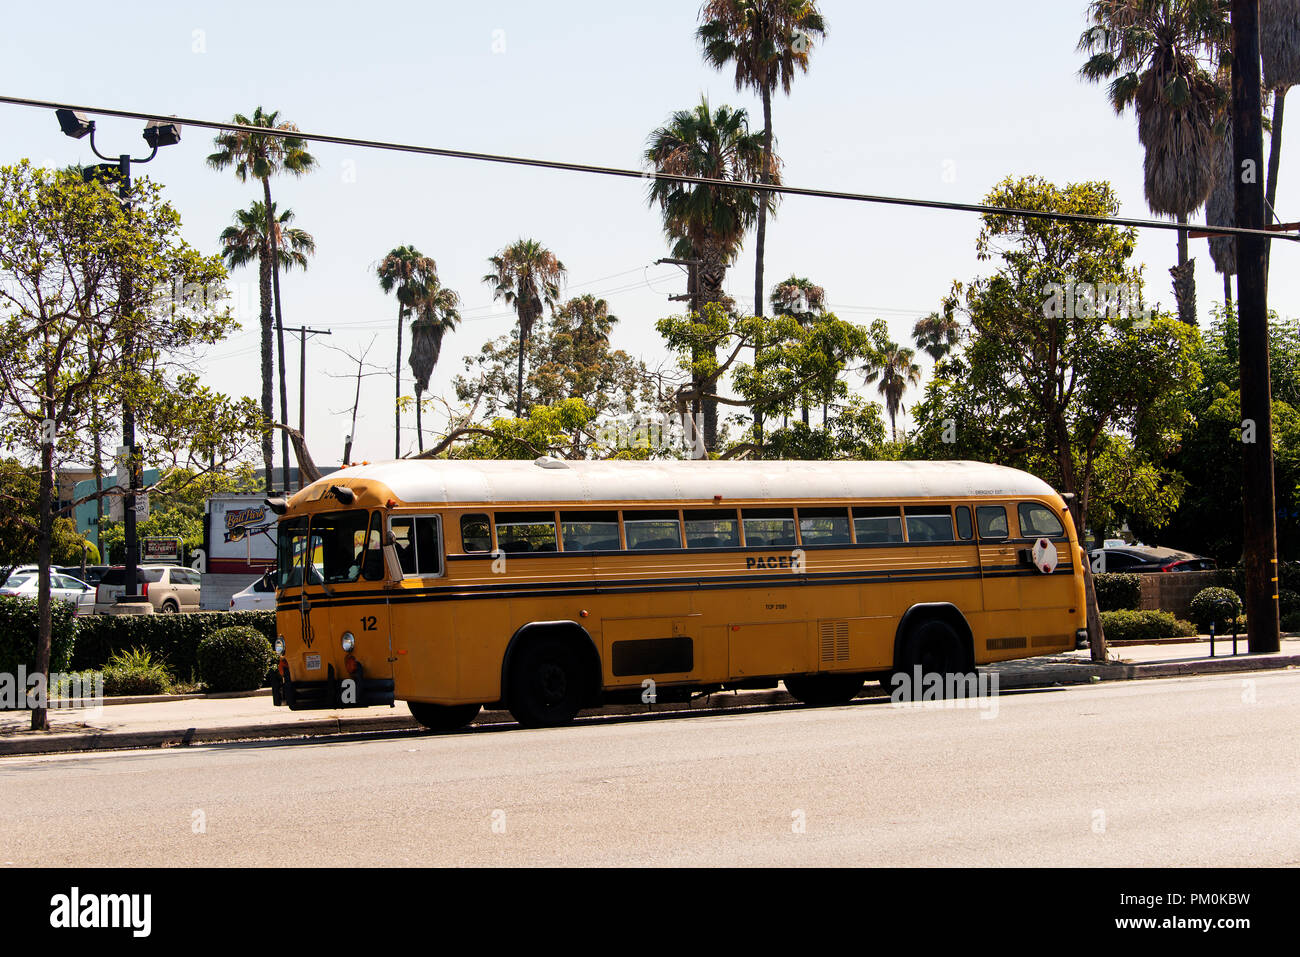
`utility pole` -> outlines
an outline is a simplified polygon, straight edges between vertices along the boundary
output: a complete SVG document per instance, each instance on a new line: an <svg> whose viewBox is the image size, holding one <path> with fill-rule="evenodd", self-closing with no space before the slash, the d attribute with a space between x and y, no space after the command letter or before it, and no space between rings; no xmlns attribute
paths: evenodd
<svg viewBox="0 0 1300 957"><path fill-rule="evenodd" d="M1237 235L1236 239L1243 459L1244 547L1243 559L1249 652L1276 652L1280 647L1274 474L1272 449L1271 396L1267 304L1267 243L1262 237ZM1258 0L1231 0L1232 45L1231 71L1235 192L1235 225L1256 230L1265 227Z"/></svg>
<svg viewBox="0 0 1300 957"><path fill-rule="evenodd" d="M691 313L698 315L700 308L698 270L703 260L696 258L689 259L667 257L656 260L656 264L671 264L687 267L687 294L668 296L669 301L685 301L689 303L689 309ZM702 400L698 393L700 384L692 378L692 384L696 387L697 393L691 403L691 414L692 436L697 431L702 420ZM693 362L699 357L693 355Z"/></svg>
<svg viewBox="0 0 1300 957"><path fill-rule="evenodd" d="M305 391L306 359L305 352L307 335L332 335L332 331L311 329L306 327L284 329L285 332L300 334L300 375L299 432L305 443ZM298 487L300 491L304 486L301 470L298 471ZM286 458L285 465L286 471L284 484L287 491L289 485L287 473L288 463Z"/></svg>

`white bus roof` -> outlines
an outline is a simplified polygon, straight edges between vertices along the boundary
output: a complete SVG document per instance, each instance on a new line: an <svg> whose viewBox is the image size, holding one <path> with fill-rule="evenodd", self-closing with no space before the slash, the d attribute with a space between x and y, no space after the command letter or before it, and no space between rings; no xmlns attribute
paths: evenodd
<svg viewBox="0 0 1300 957"><path fill-rule="evenodd" d="M330 484L384 483L403 504L424 504L562 502L683 501L709 502L719 495L725 501L775 499L894 499L934 497L1054 495L1052 487L1033 475L1004 466L964 461L666 461L454 460L397 460L349 468L328 475L309 486L308 501Z"/></svg>

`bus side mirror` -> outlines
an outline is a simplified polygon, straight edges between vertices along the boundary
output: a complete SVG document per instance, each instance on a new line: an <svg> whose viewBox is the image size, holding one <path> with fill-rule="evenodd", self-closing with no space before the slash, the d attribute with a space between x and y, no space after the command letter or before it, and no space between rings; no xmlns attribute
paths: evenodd
<svg viewBox="0 0 1300 957"><path fill-rule="evenodd" d="M402 580L403 574L396 548L396 538L389 532L383 544L383 551L386 574L385 578L388 584L395 585Z"/></svg>

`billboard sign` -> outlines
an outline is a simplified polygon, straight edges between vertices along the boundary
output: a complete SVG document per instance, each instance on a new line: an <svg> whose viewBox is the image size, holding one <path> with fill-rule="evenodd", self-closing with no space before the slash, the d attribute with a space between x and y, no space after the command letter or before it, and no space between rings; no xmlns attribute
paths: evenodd
<svg viewBox="0 0 1300 957"><path fill-rule="evenodd" d="M182 540L178 537L146 537L141 540L141 561L151 563L177 563L181 560Z"/></svg>

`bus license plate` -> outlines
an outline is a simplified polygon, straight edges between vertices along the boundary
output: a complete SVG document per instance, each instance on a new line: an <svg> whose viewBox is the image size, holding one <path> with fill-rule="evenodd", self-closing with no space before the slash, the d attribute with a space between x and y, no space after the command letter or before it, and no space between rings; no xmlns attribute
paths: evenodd
<svg viewBox="0 0 1300 957"><path fill-rule="evenodd" d="M309 654L305 656L305 666L307 670L320 670L321 666L321 658L320 654Z"/></svg>

